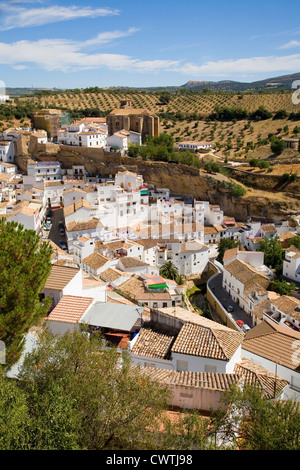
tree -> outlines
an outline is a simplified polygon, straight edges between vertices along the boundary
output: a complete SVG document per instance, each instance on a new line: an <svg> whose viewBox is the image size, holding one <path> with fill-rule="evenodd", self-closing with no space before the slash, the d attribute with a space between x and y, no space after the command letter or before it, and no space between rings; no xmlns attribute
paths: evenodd
<svg viewBox="0 0 300 470"><path fill-rule="evenodd" d="M300 236L296 236L292 238L291 238L288 243L289 248L291 246L295 246L299 251L300 249Z"/></svg>
<svg viewBox="0 0 300 470"><path fill-rule="evenodd" d="M271 149L274 154L278 156L279 155L282 153L285 148L285 142L281 139L277 137L273 137L271 141Z"/></svg>
<svg viewBox="0 0 300 470"><path fill-rule="evenodd" d="M264 240L260 243L259 250L264 253L264 261L267 266L275 270L277 275L281 275L283 267L284 251L281 245L278 241L278 237L277 236L273 238L269 238L265 237Z"/></svg>
<svg viewBox="0 0 300 470"><path fill-rule="evenodd" d="M279 279L273 279L270 286L270 290L271 290L281 295L290 295L292 291L296 289L297 287L293 282L289 283L287 281Z"/></svg>
<svg viewBox="0 0 300 470"><path fill-rule="evenodd" d="M223 263L223 259L225 251L233 248L240 247L240 243L235 241L235 240L228 238L222 238L218 246L218 254L217 261Z"/></svg>
<svg viewBox="0 0 300 470"><path fill-rule="evenodd" d="M171 261L167 261L160 269L160 275L166 279L175 280L179 278L179 273L177 268Z"/></svg>
<svg viewBox="0 0 300 470"><path fill-rule="evenodd" d="M230 391L224 394L222 401L224 407L213 412L212 420L213 426L218 434L219 439L225 440L228 444L232 444L233 448L237 447L241 450L300 450L300 404L290 400L278 400L272 401L267 399L258 387L246 385L241 389L237 387L232 387Z"/></svg>
<svg viewBox="0 0 300 470"><path fill-rule="evenodd" d="M140 150L140 146L138 145L130 144L129 142L128 149L128 156L132 157L133 158L137 158L139 156Z"/></svg>
<svg viewBox="0 0 300 470"><path fill-rule="evenodd" d="M47 278L51 271L51 257L52 249L49 243L41 243L40 238L33 230L23 230L23 226L14 222L7 222L3 217L0 221L0 270L1 274L0 293L0 338L6 345L6 360L8 366L17 361L22 351L24 334L46 314L51 303L51 298L45 299L41 302L39 297L45 285Z"/></svg>
<svg viewBox="0 0 300 470"><path fill-rule="evenodd" d="M136 367L132 367L126 352L121 356L115 348L105 348L101 338L96 334L88 335L86 331L77 331L56 337L45 330L40 333L37 348L26 357L19 376L19 386L27 395L27 401L32 419L30 445L31 449L83 449L94 450L155 448L155 437L161 423L162 416L167 406L168 391L156 382L152 381Z"/></svg>
<svg viewBox="0 0 300 470"><path fill-rule="evenodd" d="M245 195L247 191L245 188L240 185L236 184L232 190L231 192L231 196L236 197L241 197Z"/></svg>
<svg viewBox="0 0 300 470"><path fill-rule="evenodd" d="M15 382L7 379L0 374L0 450L28 450L29 430L31 420L29 412L25 393L21 390L20 390Z"/></svg>

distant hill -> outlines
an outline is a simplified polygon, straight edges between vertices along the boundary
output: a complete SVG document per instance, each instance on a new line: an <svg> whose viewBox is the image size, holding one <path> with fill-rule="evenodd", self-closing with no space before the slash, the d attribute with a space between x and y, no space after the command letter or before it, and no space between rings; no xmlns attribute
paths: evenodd
<svg viewBox="0 0 300 470"><path fill-rule="evenodd" d="M292 91L292 83L296 80L300 80L300 73L296 73L294 74L281 76L265 79L260 81L250 82L240 82L228 80L218 81L220 82L208 81L190 81L180 87L185 88L196 91L201 91L207 88L214 91L231 91L235 92L248 90L257 91L263 90L268 91L272 90L277 91L281 89L288 90Z"/></svg>
<svg viewBox="0 0 300 470"><path fill-rule="evenodd" d="M115 91L128 92L132 91L145 92L161 92L168 91L172 93L184 88L188 90L199 91L206 89L214 91L223 91L236 92L249 91L258 92L262 90L269 91L273 90L278 92L282 89L287 90L292 92L292 83L296 80L300 80L300 73L293 74L275 77L253 82L241 82L228 80L218 81L189 81L183 85L177 86L172 85L170 86L144 87L127 87L123 86L98 88L104 91ZM7 87L5 92L9 95L13 97L35 94L39 92L62 92L66 90L54 88L31 88L21 87L17 88Z"/></svg>
<svg viewBox="0 0 300 470"><path fill-rule="evenodd" d="M12 97L17 96L21 96L33 94L43 91L43 92L47 91L48 92L58 91L58 89L54 88L36 88L16 87L6 87L6 93L10 96Z"/></svg>

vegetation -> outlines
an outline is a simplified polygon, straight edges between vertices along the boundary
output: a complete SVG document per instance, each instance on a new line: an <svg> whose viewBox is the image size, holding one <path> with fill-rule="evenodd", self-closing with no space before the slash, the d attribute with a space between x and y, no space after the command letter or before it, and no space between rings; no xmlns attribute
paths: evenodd
<svg viewBox="0 0 300 470"><path fill-rule="evenodd" d="M137 369L133 370L125 353L121 364L119 355L116 349L104 349L101 339L96 335L89 338L85 332L68 333L62 336L54 336L44 331L39 336L38 346L26 357L17 382L2 377L0 391L1 395L0 437L1 449L71 450L82 449L92 450L109 449L143 449L155 446L154 442L155 436L154 431L158 429L162 412L166 409L167 391L156 383L141 375ZM11 429L7 431L7 424L11 424Z"/></svg>
<svg viewBox="0 0 300 470"><path fill-rule="evenodd" d="M271 143L271 148L272 152L276 155L280 155L283 151L285 147L285 142L281 139L277 137L273 137Z"/></svg>
<svg viewBox="0 0 300 470"><path fill-rule="evenodd" d="M258 450L300 450L300 404L287 401L273 401L266 399L258 388L246 386L241 389L234 387L224 395L219 409L213 409L210 417L203 417L195 410L182 412L174 422L167 413L169 393L165 387L151 380L136 367L132 367L126 353L121 357L115 348L105 348L98 334L93 334L89 337L85 331L78 331L55 337L44 329L39 335L36 349L27 355L19 373L19 380L9 379L4 375L0 376L0 450L175 450L233 449Z"/></svg>
<svg viewBox="0 0 300 470"><path fill-rule="evenodd" d="M300 235L299 237L298 235L294 237L289 240L288 244L289 248L291 246L295 246L299 251L300 249Z"/></svg>
<svg viewBox="0 0 300 470"><path fill-rule="evenodd" d="M177 268L171 261L167 261L160 269L160 275L165 278L168 279L175 281L179 278L179 273Z"/></svg>
<svg viewBox="0 0 300 470"><path fill-rule="evenodd" d="M258 388L245 385L242 389L234 387L224 395L223 402L225 406L223 410L219 409L214 415L214 425L218 432L219 439L224 439L228 444L231 443L233 448L237 447L241 450L300 450L300 404L289 400L278 400L272 401L266 399ZM228 407L233 411L228 413Z"/></svg>
<svg viewBox="0 0 300 470"><path fill-rule="evenodd" d="M278 241L278 237L273 238L269 238L265 237L264 240L260 243L259 250L264 253L264 261L266 265L270 268L275 270L276 273L279 277L282 273L284 256L284 251L281 245Z"/></svg>
<svg viewBox="0 0 300 470"><path fill-rule="evenodd" d="M42 317L46 316L51 302L51 298L40 300L40 296L51 270L51 260L52 247L47 243L40 243L40 237L32 230L23 230L22 225L12 222L7 222L3 217L0 221L0 269L1 273L0 294L0 338L6 345L6 361L8 366L17 361L20 356L23 346L23 337L30 327L39 322Z"/></svg>
<svg viewBox="0 0 300 470"><path fill-rule="evenodd" d="M292 282L288 282L279 278L275 279L273 279L269 288L273 291L281 295L290 295L292 291L296 289L296 285Z"/></svg>
<svg viewBox="0 0 300 470"><path fill-rule="evenodd" d="M226 250L232 249L237 247L239 248L241 247L240 243L235 241L235 240L228 238L222 238L218 246L218 252L217 261L220 261L218 262L223 263L224 254Z"/></svg>
<svg viewBox="0 0 300 470"><path fill-rule="evenodd" d="M244 196L247 192L247 190L245 188L238 184L236 184L232 190L231 192L231 196L236 197L240 197Z"/></svg>

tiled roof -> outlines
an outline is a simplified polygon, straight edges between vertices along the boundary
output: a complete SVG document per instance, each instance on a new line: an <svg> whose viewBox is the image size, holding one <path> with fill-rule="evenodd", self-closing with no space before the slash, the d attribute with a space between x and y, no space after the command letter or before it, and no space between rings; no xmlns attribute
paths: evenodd
<svg viewBox="0 0 300 470"><path fill-rule="evenodd" d="M295 358L295 349L293 346L296 341L300 341L300 332L295 331L290 328L271 322L265 320L253 328L246 334L242 345L242 349L252 353L275 363L278 361L279 364L292 370L300 372L300 364L299 359Z"/></svg>
<svg viewBox="0 0 300 470"><path fill-rule="evenodd" d="M66 224L66 228L68 232L73 232L78 231L78 232L91 229L94 229L98 227L103 227L103 225L100 220L101 219L95 218L93 218L87 221L83 221L79 222L73 221Z"/></svg>
<svg viewBox="0 0 300 470"><path fill-rule="evenodd" d="M146 250L153 247L157 246L157 240L151 239L152 238L149 238L145 239L139 239L135 241L135 243L144 247L144 250Z"/></svg>
<svg viewBox="0 0 300 470"><path fill-rule="evenodd" d="M100 273L100 277L107 282L113 282L123 276L126 275L125 273L118 270L110 267Z"/></svg>
<svg viewBox="0 0 300 470"><path fill-rule="evenodd" d="M104 243L103 248L105 248L109 251L113 251L118 250L123 248L126 249L131 248L135 243L128 242L124 240L120 240L116 241L107 243Z"/></svg>
<svg viewBox="0 0 300 470"><path fill-rule="evenodd" d="M253 309L252 315L254 316L252 317L260 320L264 319L263 318L263 314L264 310L269 309L271 305L271 303L269 299L265 299L257 304Z"/></svg>
<svg viewBox="0 0 300 470"><path fill-rule="evenodd" d="M300 319L300 308L299 310L300 301L297 299L291 296L285 295L280 296L271 303L281 311L287 314L291 315L291 316L299 321Z"/></svg>
<svg viewBox="0 0 300 470"><path fill-rule="evenodd" d="M238 252L238 247L230 249L229 249L224 252L223 261L225 261L235 256L237 256Z"/></svg>
<svg viewBox="0 0 300 470"><path fill-rule="evenodd" d="M136 341L131 351L132 354L141 356L145 356L155 358L159 358L167 360L171 358L170 357L171 347L176 337L165 331L157 329L148 329L142 328L139 333Z"/></svg>
<svg viewBox="0 0 300 470"><path fill-rule="evenodd" d="M234 372L235 373L243 377L244 381L244 384L251 386L255 386L260 388L266 398L271 399L278 395L286 386L288 383L288 381L279 377L257 364L248 359L241 358L243 359L235 365Z"/></svg>
<svg viewBox="0 0 300 470"><path fill-rule="evenodd" d="M202 327L198 325L190 323L185 323L182 328L172 348L172 352L189 355L198 356L222 360L226 361L230 359L242 342L244 335L241 333L231 330L226 331L222 329L215 329L208 327Z"/></svg>
<svg viewBox="0 0 300 470"><path fill-rule="evenodd" d="M297 235L296 233L288 231L288 232L280 234L279 237L280 241L282 241L287 240L287 239L296 237Z"/></svg>
<svg viewBox="0 0 300 470"><path fill-rule="evenodd" d="M144 281L139 278L134 276L120 286L121 290L132 298L134 298L139 301L146 301L171 300L171 296L168 290L164 292L157 292L148 290L145 286Z"/></svg>
<svg viewBox="0 0 300 470"><path fill-rule="evenodd" d="M258 283L262 282L262 286L267 280L269 283L269 280L249 264L242 261L238 259L236 259L224 265L224 269L234 276L238 280L243 284L245 284L251 281L252 282Z"/></svg>
<svg viewBox="0 0 300 470"><path fill-rule="evenodd" d="M290 246L286 251L286 252L288 256L288 258L291 258L296 259L300 257L300 250L299 250L294 246Z"/></svg>
<svg viewBox="0 0 300 470"><path fill-rule="evenodd" d="M75 187L64 191L63 193L64 195L74 192L84 193L85 195L86 191L80 188Z"/></svg>
<svg viewBox="0 0 300 470"><path fill-rule="evenodd" d="M190 241L192 242L185 242L180 245L180 254L191 253L193 253L199 251L207 250L209 248L199 242L195 241Z"/></svg>
<svg viewBox="0 0 300 470"><path fill-rule="evenodd" d="M82 199L80 200L75 202L75 203L65 207L64 208L63 212L65 217L70 215L82 208L91 209L91 205L90 202L85 200L86 199Z"/></svg>
<svg viewBox="0 0 300 470"><path fill-rule="evenodd" d="M204 229L204 233L205 235L212 234L216 235L218 233L217 229L213 226L205 226Z"/></svg>
<svg viewBox="0 0 300 470"><path fill-rule="evenodd" d="M276 233L276 229L275 229L274 225L268 224L270 225L262 225L262 230L266 233Z"/></svg>
<svg viewBox="0 0 300 470"><path fill-rule="evenodd" d="M242 378L237 374L225 374L217 373L195 372L188 372L186 371L180 372L163 369L159 369L143 367L139 367L140 372L146 375L155 381L171 386L181 386L221 391L230 390L230 387L234 384L238 384Z"/></svg>
<svg viewBox="0 0 300 470"><path fill-rule="evenodd" d="M62 266L58 266L52 265L51 272L47 280L45 285L45 289L56 290L61 290L79 273L80 269Z"/></svg>
<svg viewBox="0 0 300 470"><path fill-rule="evenodd" d="M125 269L138 267L147 266L149 265L138 258L134 257L124 257L120 259L120 261L121 263L124 268Z"/></svg>
<svg viewBox="0 0 300 470"><path fill-rule="evenodd" d="M62 298L57 305L48 316L47 320L59 322L78 323L92 303L94 299L93 298L85 297L71 296L67 295L62 297Z"/></svg>
<svg viewBox="0 0 300 470"><path fill-rule="evenodd" d="M118 109L114 109L110 114L110 115L121 116L140 115L145 115L143 114L151 115L151 113L145 109L141 108L122 108Z"/></svg>
<svg viewBox="0 0 300 470"><path fill-rule="evenodd" d="M95 270L96 270L103 266L108 262L112 260L111 259L103 255L94 252L87 257L83 259L83 263L87 265L91 268Z"/></svg>

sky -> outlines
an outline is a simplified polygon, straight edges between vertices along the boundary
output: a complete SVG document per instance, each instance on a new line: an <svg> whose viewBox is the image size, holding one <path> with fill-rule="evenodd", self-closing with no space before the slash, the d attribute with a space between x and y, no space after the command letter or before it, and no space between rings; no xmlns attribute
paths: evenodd
<svg viewBox="0 0 300 470"><path fill-rule="evenodd" d="M254 0L250 2L216 0L212 2L200 0L154 0L147 2L136 0L119 1L71 0L64 1L58 0L0 0L0 80L8 87L73 88L122 86L135 87L168 86L180 86L190 80L201 81L235 80L247 82L300 72L300 1L291 0L287 3L276 0Z"/></svg>

